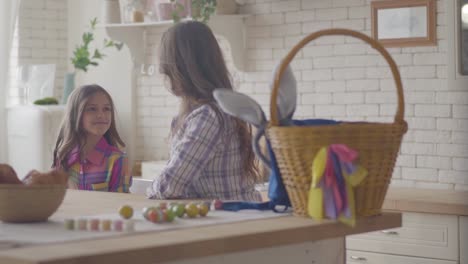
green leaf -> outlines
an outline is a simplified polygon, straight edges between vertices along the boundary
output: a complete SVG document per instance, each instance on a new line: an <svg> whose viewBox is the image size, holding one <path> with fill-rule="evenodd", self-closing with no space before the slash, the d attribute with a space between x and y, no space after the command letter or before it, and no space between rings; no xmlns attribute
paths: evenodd
<svg viewBox="0 0 468 264"><path fill-rule="evenodd" d="M84 32L86 33L83 33L82 39L84 43L84 46L87 46L93 39L94 41L94 38L93 33L89 32Z"/></svg>
<svg viewBox="0 0 468 264"><path fill-rule="evenodd" d="M96 16L95 18L91 20L91 29L93 29L94 30L97 23L98 21Z"/></svg>
<svg viewBox="0 0 468 264"><path fill-rule="evenodd" d="M197 9L200 10L199 13L194 16L193 17L194 20L206 23L208 22L211 16L215 11L216 7L216 0L193 0L192 2L192 6Z"/></svg>
<svg viewBox="0 0 468 264"><path fill-rule="evenodd" d="M124 44L121 42L116 44L115 43L115 47L118 48L116 49L120 51L122 48Z"/></svg>
<svg viewBox="0 0 468 264"><path fill-rule="evenodd" d="M102 59L103 57L101 53L100 54L99 50L96 49L94 52L94 54L92 58L94 59L94 58L98 59Z"/></svg>
<svg viewBox="0 0 468 264"><path fill-rule="evenodd" d="M90 45L95 38L93 32L98 22L97 18L93 18L90 22L91 28L91 32L84 32L82 35L82 43L76 46L73 52L73 56L70 58L72 63L77 70L82 70L86 73L90 65L94 66L98 66L97 62L91 60L98 59L102 59L106 56L98 50L100 48L95 48L91 58ZM112 40L104 39L104 44L102 48L114 47L118 50L122 49L123 43L118 43Z"/></svg>

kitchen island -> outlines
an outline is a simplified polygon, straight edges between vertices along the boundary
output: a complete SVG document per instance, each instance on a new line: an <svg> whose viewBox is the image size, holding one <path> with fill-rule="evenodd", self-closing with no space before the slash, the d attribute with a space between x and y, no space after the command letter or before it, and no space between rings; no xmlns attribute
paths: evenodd
<svg viewBox="0 0 468 264"><path fill-rule="evenodd" d="M123 263L160 263L164 262L177 263L263 263L267 261L271 263L283 263L287 260L292 263L344 263L345 257L344 238L349 235L392 228L401 226L401 214L397 212L385 212L378 216L359 219L355 227L351 228L338 222L326 220L319 222L306 218L287 216L234 222L230 223L153 232L139 232L90 240L73 241L61 243L26 245L15 247L0 247L0 263L16 264L35 263ZM143 195L93 192L68 190L64 200L57 212L52 216L51 220L77 217L87 215L113 213L124 204L129 204L136 208L154 205L156 201L146 199Z"/></svg>

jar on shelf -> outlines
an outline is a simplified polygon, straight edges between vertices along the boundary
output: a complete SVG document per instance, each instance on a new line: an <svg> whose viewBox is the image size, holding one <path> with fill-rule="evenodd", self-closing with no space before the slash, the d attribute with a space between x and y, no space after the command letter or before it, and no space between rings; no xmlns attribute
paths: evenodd
<svg viewBox="0 0 468 264"><path fill-rule="evenodd" d="M146 18L147 16L150 21L158 21L160 20L159 16L159 12L158 8L159 0L147 0L146 3ZM146 19L145 20L146 22Z"/></svg>
<svg viewBox="0 0 468 264"><path fill-rule="evenodd" d="M123 8L124 19L124 23L135 23L144 22L145 8L144 2L141 0L127 0Z"/></svg>
<svg viewBox="0 0 468 264"><path fill-rule="evenodd" d="M144 22L145 9L145 5L143 1L141 0L135 0L132 12L132 22L136 23L143 22Z"/></svg>

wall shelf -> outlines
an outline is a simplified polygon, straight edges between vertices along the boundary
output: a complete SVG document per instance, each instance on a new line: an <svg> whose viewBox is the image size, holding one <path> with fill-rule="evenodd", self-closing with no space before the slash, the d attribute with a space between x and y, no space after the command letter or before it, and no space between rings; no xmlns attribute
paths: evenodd
<svg viewBox="0 0 468 264"><path fill-rule="evenodd" d="M231 47L232 58L235 66L240 70L245 70L246 44L245 21L248 15L215 15L210 18L208 24L215 34L215 35L223 37L228 41ZM108 35L113 39L125 43L128 47L130 51L134 65L137 66L144 63L146 39L146 30L157 27L167 27L172 25L174 21L170 20L168 21L119 24L103 24L99 26L106 29Z"/></svg>

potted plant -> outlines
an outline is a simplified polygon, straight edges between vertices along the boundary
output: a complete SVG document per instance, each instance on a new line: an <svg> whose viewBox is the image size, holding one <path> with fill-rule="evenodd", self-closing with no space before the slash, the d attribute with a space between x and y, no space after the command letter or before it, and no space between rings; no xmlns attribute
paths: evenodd
<svg viewBox="0 0 468 264"><path fill-rule="evenodd" d="M211 16L215 11L216 10L217 2L216 0L193 0L191 6L192 10L191 14L193 19L197 21L202 21L200 22L206 23L208 22Z"/></svg>
<svg viewBox="0 0 468 264"><path fill-rule="evenodd" d="M86 73L89 66L98 66L98 60L102 60L105 56L101 51L101 50L109 48L115 48L120 51L123 46L123 43L118 43L112 40L108 39L104 39L103 47L101 49L95 48L94 51L91 51L90 45L94 39L94 31L98 21L96 17L90 21L90 30L83 33L82 38L82 42L80 45L76 46L73 52L73 56L70 58L75 70L72 72L66 74L64 82L64 87L63 98L62 103L66 103L68 97L74 88L75 84L75 79L76 71L80 70Z"/></svg>

